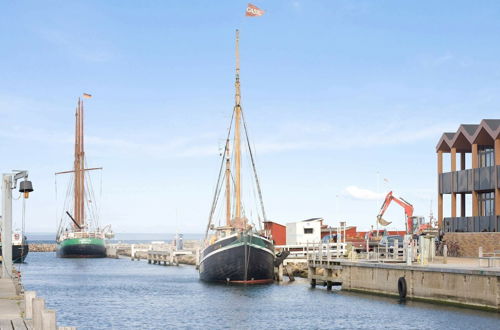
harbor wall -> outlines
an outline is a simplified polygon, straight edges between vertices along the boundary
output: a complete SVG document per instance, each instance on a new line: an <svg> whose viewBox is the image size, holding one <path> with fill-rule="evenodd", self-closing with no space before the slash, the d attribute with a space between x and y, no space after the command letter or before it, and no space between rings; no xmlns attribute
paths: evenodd
<svg viewBox="0 0 500 330"><path fill-rule="evenodd" d="M44 244L32 243L34 244L29 244L29 252L55 252L56 250L56 244Z"/></svg>
<svg viewBox="0 0 500 330"><path fill-rule="evenodd" d="M405 278L408 298L435 302L456 304L500 311L500 273L492 271L442 268L399 265L362 263L352 262L342 262L340 274L343 290L377 293L399 296L398 281L400 277Z"/></svg>
<svg viewBox="0 0 500 330"><path fill-rule="evenodd" d="M477 257L478 255L479 247L482 247L484 253L491 253L495 251L500 251L500 232L475 232L473 233L446 233L443 239L447 242L454 242L459 248L459 256L464 257Z"/></svg>

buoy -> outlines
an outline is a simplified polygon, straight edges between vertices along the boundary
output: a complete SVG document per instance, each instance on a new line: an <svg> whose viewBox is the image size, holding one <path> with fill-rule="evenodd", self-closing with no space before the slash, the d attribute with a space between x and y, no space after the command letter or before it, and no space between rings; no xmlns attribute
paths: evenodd
<svg viewBox="0 0 500 330"><path fill-rule="evenodd" d="M402 300L403 299L406 297L407 293L407 286L406 281L404 277L400 277L398 280L398 290L399 296Z"/></svg>

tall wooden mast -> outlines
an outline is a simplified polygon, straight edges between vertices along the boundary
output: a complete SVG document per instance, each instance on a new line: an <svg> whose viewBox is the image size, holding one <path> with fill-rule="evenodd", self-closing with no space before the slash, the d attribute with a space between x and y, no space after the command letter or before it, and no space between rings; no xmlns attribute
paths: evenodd
<svg viewBox="0 0 500 330"><path fill-rule="evenodd" d="M84 139L83 135L84 125L84 117L83 102L79 97L76 111L75 138L75 149L74 172L74 213L75 221L80 228L75 228L76 231L84 227L84 194L85 190L84 175Z"/></svg>
<svg viewBox="0 0 500 330"><path fill-rule="evenodd" d="M240 134L241 112L240 99L241 101L240 86L240 81L239 76L240 72L239 53L239 30L236 30L236 72L235 91L236 89L235 98L235 131L234 135L235 171L235 219L239 220L241 217L241 138Z"/></svg>
<svg viewBox="0 0 500 330"><path fill-rule="evenodd" d="M226 154L225 156L226 158L226 176L225 174L226 180L226 225L229 226L231 225L231 196L230 191L231 175L230 162L229 143L229 139L227 139L226 144L225 150Z"/></svg>

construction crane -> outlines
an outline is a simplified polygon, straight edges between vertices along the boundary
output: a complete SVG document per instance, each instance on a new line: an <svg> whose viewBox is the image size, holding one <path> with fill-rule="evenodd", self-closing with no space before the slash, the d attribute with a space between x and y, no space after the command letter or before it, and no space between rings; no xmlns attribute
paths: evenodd
<svg viewBox="0 0 500 330"><path fill-rule="evenodd" d="M406 219L406 230L407 234L413 234L413 212L414 210L413 205L401 198L397 198L393 196L392 191L390 191L386 196L378 215L377 214L377 219L378 223L384 226L391 224L391 222L384 220L382 217L387 209L391 203L393 201L400 205L400 206L404 208Z"/></svg>

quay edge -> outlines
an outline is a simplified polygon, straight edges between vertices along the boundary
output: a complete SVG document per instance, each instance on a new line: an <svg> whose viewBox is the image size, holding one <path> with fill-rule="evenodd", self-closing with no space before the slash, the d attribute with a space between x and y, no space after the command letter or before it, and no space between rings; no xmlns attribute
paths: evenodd
<svg viewBox="0 0 500 330"><path fill-rule="evenodd" d="M398 297L402 298L398 282L403 277L405 285L405 293L404 298L421 301L492 311L500 312L500 271L491 270L422 266L409 266L401 264L387 264L351 261L321 262L309 261L309 280L313 283L320 281L342 283L342 290ZM324 269L324 275L317 275L317 269Z"/></svg>

